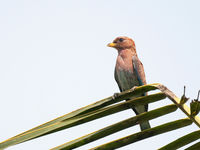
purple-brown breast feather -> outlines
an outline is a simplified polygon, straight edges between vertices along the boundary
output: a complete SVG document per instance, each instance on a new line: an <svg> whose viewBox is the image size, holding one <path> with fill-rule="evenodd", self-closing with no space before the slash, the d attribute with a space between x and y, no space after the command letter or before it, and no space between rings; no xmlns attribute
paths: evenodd
<svg viewBox="0 0 200 150"><path fill-rule="evenodd" d="M120 86L120 91L128 90L134 86L139 86L140 84L139 80L138 79L136 70L134 69L134 65L136 66L138 73L141 77L143 82L146 83L145 78L144 72L142 64L137 57L136 53L133 53L130 49L126 49L119 52L118 55L116 63L115 72L115 80L117 81L119 88ZM133 56L134 56L137 58L133 66Z"/></svg>
<svg viewBox="0 0 200 150"><path fill-rule="evenodd" d="M107 45L110 47L114 47L118 52L115 69L115 79L120 89L120 91L124 91L134 87L134 86L138 86L146 84L146 82L144 70L143 66L141 62L137 56L136 50L135 48L135 44L133 40L127 37L118 37L113 41L114 42ZM139 114L147 111L148 109L148 105L139 105L132 107L132 108L136 114ZM141 130L144 130L150 128L150 125L148 121L140 123ZM143 96L147 93L143 93L145 94L141 94L135 95L128 99L126 100L129 100L136 97Z"/></svg>

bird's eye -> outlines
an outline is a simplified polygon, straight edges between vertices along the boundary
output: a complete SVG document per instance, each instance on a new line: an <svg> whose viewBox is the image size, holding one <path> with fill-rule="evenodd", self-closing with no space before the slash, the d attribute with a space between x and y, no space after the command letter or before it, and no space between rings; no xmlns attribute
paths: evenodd
<svg viewBox="0 0 200 150"><path fill-rule="evenodd" d="M122 38L120 38L119 41L122 42L125 40Z"/></svg>

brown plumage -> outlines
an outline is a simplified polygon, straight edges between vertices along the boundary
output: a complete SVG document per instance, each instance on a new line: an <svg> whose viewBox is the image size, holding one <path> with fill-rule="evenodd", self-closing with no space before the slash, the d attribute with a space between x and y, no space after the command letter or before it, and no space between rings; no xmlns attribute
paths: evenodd
<svg viewBox="0 0 200 150"><path fill-rule="evenodd" d="M111 47L115 48L118 52L117 61L116 59L115 75L115 79L119 87L120 91L124 91L132 88L135 86L140 86L146 84L146 80L144 70L143 65L139 59L136 52L135 44L133 40L127 37L123 36L119 37L118 37L113 41L114 42L107 45L110 47ZM141 106L134 107L132 108L136 114L139 114L147 111L148 109L148 105L142 106L144 105L139 105ZM147 129L151 127L150 126L149 122L142 122L144 123L140 123L141 130ZM146 95L146 93L143 94L134 96L132 98Z"/></svg>

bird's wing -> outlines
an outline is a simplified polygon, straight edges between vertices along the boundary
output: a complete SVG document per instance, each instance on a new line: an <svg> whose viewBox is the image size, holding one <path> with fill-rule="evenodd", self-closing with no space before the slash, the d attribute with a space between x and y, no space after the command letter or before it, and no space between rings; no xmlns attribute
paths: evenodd
<svg viewBox="0 0 200 150"><path fill-rule="evenodd" d="M145 75L144 68L142 63L137 56L138 55L134 55L132 58L134 73L135 71L138 81L139 81L139 85L145 85L146 84L146 80ZM145 109L147 112L148 109L148 105L145 105ZM147 94L148 93L144 93L143 96L146 96Z"/></svg>
<svg viewBox="0 0 200 150"><path fill-rule="evenodd" d="M133 67L134 71L136 74L137 79L139 83L139 85L143 85L146 84L146 80L144 70L143 65L136 55L135 54L132 58Z"/></svg>

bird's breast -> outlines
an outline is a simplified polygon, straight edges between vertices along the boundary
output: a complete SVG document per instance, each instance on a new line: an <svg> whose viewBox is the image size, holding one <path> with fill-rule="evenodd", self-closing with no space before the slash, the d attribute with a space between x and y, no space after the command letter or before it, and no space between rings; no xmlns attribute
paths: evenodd
<svg viewBox="0 0 200 150"><path fill-rule="evenodd" d="M120 69L118 70L130 71L128 72L133 72L133 68L132 57L128 58L124 58L120 56L118 56L117 59L116 63L116 67Z"/></svg>
<svg viewBox="0 0 200 150"><path fill-rule="evenodd" d="M124 92L124 90L127 90L133 87L133 86L137 86L138 84L137 78L135 73L134 72L133 68L132 59L123 59L122 57L118 56L116 64L115 73L115 77L118 79L116 79L118 83Z"/></svg>

